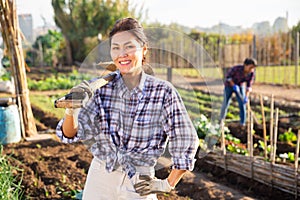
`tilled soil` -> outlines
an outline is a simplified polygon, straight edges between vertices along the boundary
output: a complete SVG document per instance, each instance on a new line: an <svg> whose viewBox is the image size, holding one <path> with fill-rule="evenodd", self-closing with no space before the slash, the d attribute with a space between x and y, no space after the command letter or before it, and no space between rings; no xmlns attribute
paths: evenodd
<svg viewBox="0 0 300 200"><path fill-rule="evenodd" d="M25 199L32 199L36 200L49 199L73 199L75 192L83 189L90 162L92 158L91 154L82 143L64 144L57 140L56 136L52 132L50 139L34 141L23 141L19 143L6 145L4 147L4 153L10 157L11 164L23 170L22 185ZM172 199L170 200L181 199L282 199L291 199L295 197L250 180L233 173L222 170L217 167L208 165L203 158L197 160L194 172L186 174L171 194L158 194L159 200ZM47 126L41 123L38 124L38 131L44 131L47 129L54 129L58 121L58 119L33 107L34 115L38 115L41 120L48 121ZM165 178L168 174L170 168L163 168L155 172L158 178ZM15 172L20 176L21 172Z"/></svg>
<svg viewBox="0 0 300 200"><path fill-rule="evenodd" d="M34 141L22 141L16 144L5 145L3 153L9 156L10 163L22 170L16 170L15 174L22 179L22 188L24 192L24 199L37 200L74 199L75 193L83 189L89 166L92 159L92 155L82 143L64 144L58 141L53 131L58 123L58 119L51 115L42 111L36 107L32 107L34 116L41 121L37 123L37 127L41 134L50 130L50 139ZM227 172L220 168L207 164L205 158L197 159L194 171L186 174L171 194L158 194L159 200L183 200L192 199L196 200L209 199L274 199L282 200L295 199L293 195L288 194L254 181L238 175L232 172ZM294 89L286 88L267 88L263 85L256 84L254 90L254 95L256 91L268 96L276 91L275 96L294 97L293 102L299 103L298 92L299 88ZM230 129L234 136L239 138L243 141L246 139L245 130L241 130L235 123L228 124ZM168 174L169 168L163 168L155 172L158 178L165 178ZM255 126L256 133L260 138L262 133L261 127ZM204 90L198 84L196 89ZM282 120L282 125L286 121L292 120L291 119ZM292 109L299 110L298 105ZM299 118L296 118L296 122L299 123ZM287 122L286 127L290 127ZM285 89L283 93L282 89Z"/></svg>

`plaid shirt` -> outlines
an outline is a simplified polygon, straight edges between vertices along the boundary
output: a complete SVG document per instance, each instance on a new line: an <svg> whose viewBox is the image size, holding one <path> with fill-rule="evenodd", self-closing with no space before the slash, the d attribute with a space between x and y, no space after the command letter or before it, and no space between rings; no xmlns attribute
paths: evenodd
<svg viewBox="0 0 300 200"><path fill-rule="evenodd" d="M199 143L197 134L185 108L182 100L175 88L169 83L143 73L141 78L140 85L131 91L128 90L119 74L115 79L97 90L92 100L80 111L78 121L79 122L77 135L72 139L65 138L61 130L63 119L58 124L56 133L60 137L62 141L67 143L81 140L88 145L93 155L102 160L106 161L106 169L110 172L120 166L125 170L131 178L135 173L135 166L154 166L159 158L165 150L167 142L169 142L169 151L171 155L174 169L180 169L193 170L195 159L194 159Z"/></svg>
<svg viewBox="0 0 300 200"><path fill-rule="evenodd" d="M235 83L234 84L241 86L242 83L245 82L246 82L247 89L248 91L251 87L254 81L255 76L256 75L252 72L248 74L245 74L244 71L244 65L238 65L233 67L227 72L226 77L225 86L230 86L229 81L230 80L231 80Z"/></svg>

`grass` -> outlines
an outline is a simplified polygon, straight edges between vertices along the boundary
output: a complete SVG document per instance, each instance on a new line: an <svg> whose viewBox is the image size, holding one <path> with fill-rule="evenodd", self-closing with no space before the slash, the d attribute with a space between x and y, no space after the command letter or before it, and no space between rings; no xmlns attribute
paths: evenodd
<svg viewBox="0 0 300 200"><path fill-rule="evenodd" d="M22 191L21 187L22 179L18 180L18 176L16 176L17 172L22 171L19 169L9 164L8 157L3 154L3 147L4 146L0 145L0 200L15 200L22 199Z"/></svg>
<svg viewBox="0 0 300 200"><path fill-rule="evenodd" d="M258 66L256 69L256 79L255 81L260 83L279 84L300 85L300 66L298 66L298 69L294 66ZM191 77L193 78L206 77L218 79L222 79L223 77L222 71L221 68L216 67L212 68L201 68L199 67L198 69L194 68L175 68L171 69L174 70L174 74L178 74L182 76ZM168 73L166 72L166 68L155 68L155 73L161 74L162 73ZM297 69L298 71L298 76L296 81L296 71Z"/></svg>
<svg viewBox="0 0 300 200"><path fill-rule="evenodd" d="M296 85L296 68L295 66L258 66L256 70L256 82L268 83L277 84L287 84ZM300 85L300 67L298 67L298 83L297 85Z"/></svg>
<svg viewBox="0 0 300 200"><path fill-rule="evenodd" d="M60 119L63 118L65 111L65 109L54 108L54 101L60 97L64 96L68 91L64 92L58 92L57 94L53 95L46 95L42 93L38 94L39 93L31 93L30 96L30 100L31 104L39 108L44 111L44 112L53 114L56 117Z"/></svg>

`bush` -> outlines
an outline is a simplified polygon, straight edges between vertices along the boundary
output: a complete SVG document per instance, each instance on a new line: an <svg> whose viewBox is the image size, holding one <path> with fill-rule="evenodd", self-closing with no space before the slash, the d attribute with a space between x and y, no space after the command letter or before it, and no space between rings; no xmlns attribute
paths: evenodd
<svg viewBox="0 0 300 200"><path fill-rule="evenodd" d="M87 75L80 75L77 71L73 71L70 75L59 74L56 76L53 75L43 80L36 81L36 80L27 79L28 84L28 88L31 90L35 90L42 91L50 90L69 89L73 87L73 86L78 84L83 80L87 80L91 78Z"/></svg>

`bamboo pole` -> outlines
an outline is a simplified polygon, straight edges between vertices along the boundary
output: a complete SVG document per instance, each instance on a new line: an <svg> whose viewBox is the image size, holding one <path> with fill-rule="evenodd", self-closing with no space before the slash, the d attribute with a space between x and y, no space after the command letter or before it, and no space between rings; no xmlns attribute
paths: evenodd
<svg viewBox="0 0 300 200"><path fill-rule="evenodd" d="M251 124L250 119L251 121L250 112L251 114L250 108L249 110L250 104L248 100L247 107L248 107L247 112L247 149L250 154L251 148L250 140L251 130Z"/></svg>
<svg viewBox="0 0 300 200"><path fill-rule="evenodd" d="M294 162L295 166L295 198L297 198L298 194L298 189L297 191L298 183L298 160L299 154L300 138L300 130L299 128L297 135L297 142L295 156L295 164Z"/></svg>
<svg viewBox="0 0 300 200"><path fill-rule="evenodd" d="M267 141L266 126L265 114L263 100L262 95L260 95L260 102L261 108L262 118L263 130L264 146L265 146L264 151L264 158L267 159Z"/></svg>
<svg viewBox="0 0 300 200"><path fill-rule="evenodd" d="M253 157L253 112L250 112L250 132L249 136L250 140L250 153L249 151L250 157Z"/></svg>
<svg viewBox="0 0 300 200"><path fill-rule="evenodd" d="M295 164L294 162L295 166L296 171L298 168L299 153L300 141L300 130L299 128L297 135L297 143L296 147L295 160Z"/></svg>
<svg viewBox="0 0 300 200"><path fill-rule="evenodd" d="M13 19L14 18L11 13L11 9L12 5L11 5L6 1L1 1L0 4L1 4L0 15L0 21L2 29L1 30L4 41L10 54L10 55L14 55L14 51L13 53L11 46L16 45L13 43L15 39L14 37L16 31L12 28L15 27L9 19ZM19 94L19 87L16 74L17 74L15 59L12 59L10 56L10 60L11 64L10 67L12 72L13 80L14 78L15 90L14 94ZM16 98L20 120L20 127L21 129L22 137L25 137L25 127L23 121L23 120L21 101L18 95Z"/></svg>
<svg viewBox="0 0 300 200"><path fill-rule="evenodd" d="M253 161L253 116L254 114L251 110L250 114L251 112L250 121L250 150L251 166L251 178L252 180L254 176Z"/></svg>
<svg viewBox="0 0 300 200"><path fill-rule="evenodd" d="M299 79L298 81L299 70L298 66L299 60L299 42L300 44L299 39L299 32L297 32L296 35L296 43L295 58L296 63L295 66L295 85L299 85L298 84Z"/></svg>
<svg viewBox="0 0 300 200"><path fill-rule="evenodd" d="M224 120L222 119L220 124L221 128L221 148L223 152L223 155L226 155L226 146L225 141L224 126Z"/></svg>
<svg viewBox="0 0 300 200"><path fill-rule="evenodd" d="M4 41L9 52L9 58L11 63L11 67L13 74L15 84L17 101L20 113L21 124L22 134L26 136L33 136L37 134L35 122L33 115L29 98L29 94L26 75L24 58L18 21L16 13L16 9L15 0L0 0L0 19L2 35L4 35L5 40Z"/></svg>
<svg viewBox="0 0 300 200"><path fill-rule="evenodd" d="M226 172L227 170L227 164L226 149L225 139L224 128L224 123L225 125L224 120L223 118L220 123L221 129L221 148L223 153L224 159L224 168Z"/></svg>
<svg viewBox="0 0 300 200"><path fill-rule="evenodd" d="M273 153L272 164L276 163L275 162L276 156L277 147L277 143L278 127L278 120L279 110L280 109L276 108L275 124L274 131L274 146Z"/></svg>
<svg viewBox="0 0 300 200"><path fill-rule="evenodd" d="M271 145L270 154L270 160L272 159L273 155L273 125L274 109L274 96L272 93L271 97L270 114L270 125L269 129L270 133L270 147Z"/></svg>

